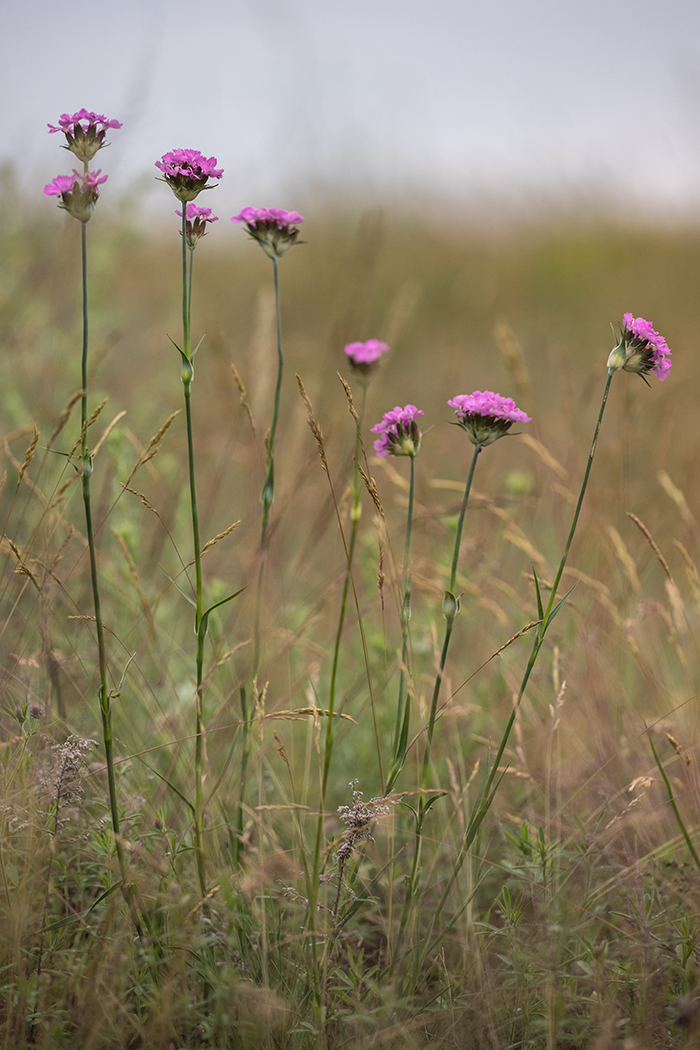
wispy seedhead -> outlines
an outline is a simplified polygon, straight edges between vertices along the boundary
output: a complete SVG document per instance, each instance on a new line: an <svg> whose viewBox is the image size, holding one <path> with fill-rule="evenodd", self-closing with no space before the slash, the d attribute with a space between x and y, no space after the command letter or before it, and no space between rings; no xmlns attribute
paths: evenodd
<svg viewBox="0 0 700 1050"><path fill-rule="evenodd" d="M109 144L104 141L107 129L118 129L122 127L122 122L82 109L74 114L63 114L59 119L58 126L48 125L49 133L61 132L65 135L67 144L63 148L67 149L74 153L78 159L87 164L99 150Z"/></svg>
<svg viewBox="0 0 700 1050"><path fill-rule="evenodd" d="M513 400L491 391L475 391L469 395L459 395L447 402L453 408L458 418L458 425L462 427L473 444L484 447L494 442L506 434L514 422L529 422L531 418L524 412L517 408Z"/></svg>
<svg viewBox="0 0 700 1050"><path fill-rule="evenodd" d="M300 214L275 208L259 208L246 207L237 215L230 218L233 223L245 223L247 232L261 247L270 258L281 258L286 251L297 242L299 232L298 225L305 220Z"/></svg>
<svg viewBox="0 0 700 1050"><path fill-rule="evenodd" d="M107 181L107 175L101 176L101 169L81 173L73 168L73 174L68 176L58 176L44 187L44 194L50 196L60 196L59 206L82 223L87 223L90 219L99 195L97 187Z"/></svg>
<svg viewBox="0 0 700 1050"><path fill-rule="evenodd" d="M425 413L413 405L408 404L403 408L398 406L384 414L382 421L371 428L372 432L381 435L374 443L374 448L377 455L381 457L389 455L394 456L406 456L415 457L419 451L421 440L421 433L416 420Z"/></svg>
<svg viewBox="0 0 700 1050"><path fill-rule="evenodd" d="M621 369L639 374L643 379L650 371L661 381L665 380L670 372L672 363L670 359L671 353L663 336L659 335L650 323L641 317L636 318L630 313L624 313L619 342L610 354L607 363L607 368L616 371Z"/></svg>
<svg viewBox="0 0 700 1050"><path fill-rule="evenodd" d="M208 184L209 179L221 179L224 169L216 169L217 157L206 158L198 150L176 149L163 155L160 161L154 163L163 173L163 179L170 187L177 198L184 203L192 201L205 189L214 188Z"/></svg>

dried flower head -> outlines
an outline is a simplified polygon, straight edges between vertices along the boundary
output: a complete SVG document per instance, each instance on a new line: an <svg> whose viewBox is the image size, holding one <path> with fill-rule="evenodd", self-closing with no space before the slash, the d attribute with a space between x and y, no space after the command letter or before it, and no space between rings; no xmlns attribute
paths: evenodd
<svg viewBox="0 0 700 1050"><path fill-rule="evenodd" d="M189 248L193 250L196 246L197 242L206 234L206 224L218 221L218 217L212 214L212 210L208 208L200 207L191 202L186 204L186 241ZM177 210L176 214L182 218L182 210Z"/></svg>
<svg viewBox="0 0 700 1050"><path fill-rule="evenodd" d="M83 223L89 221L99 194L97 187L107 181L107 175L101 177L101 169L82 173L73 169L73 174L69 176L58 176L44 187L44 195L60 196L59 207L67 211L74 217Z"/></svg>
<svg viewBox="0 0 700 1050"><path fill-rule="evenodd" d="M109 120L103 115L82 109L74 114L63 114L59 119L58 126L47 125L50 133L63 132L66 138L67 145L63 147L71 151L84 163L88 163L100 149L109 144L104 141L107 129L118 129L122 127L122 123L116 120Z"/></svg>
<svg viewBox="0 0 700 1050"><path fill-rule="evenodd" d="M661 382L667 378L671 368L670 351L664 338L655 331L650 322L641 317L636 318L630 313L624 313L619 343L613 350L608 358L607 367L615 371L622 369L639 374L643 379L651 371Z"/></svg>
<svg viewBox="0 0 700 1050"><path fill-rule="evenodd" d="M300 214L275 208L258 208L246 207L237 215L232 217L231 221L237 223L245 223L247 231L253 239L257 241L270 258L280 258L297 240L299 234L298 225L305 220Z"/></svg>
<svg viewBox="0 0 700 1050"><path fill-rule="evenodd" d="M371 339L365 342L353 342L345 345L344 351L353 370L365 376L375 369L381 357L390 350L388 344L375 339Z"/></svg>
<svg viewBox="0 0 700 1050"><path fill-rule="evenodd" d="M469 395L459 395L447 402L455 410L459 425L464 429L472 443L483 447L492 443L505 435L514 422L530 422L530 417L517 408L513 400L491 391L475 391Z"/></svg>
<svg viewBox="0 0 700 1050"><path fill-rule="evenodd" d="M420 449L421 433L416 421L424 412L409 404L402 408L398 405L392 410L384 414L382 421L370 429L381 436L374 443L375 452L379 456L415 456Z"/></svg>
<svg viewBox="0 0 700 1050"><path fill-rule="evenodd" d="M338 859L344 864L352 855L357 844L365 840L374 841L371 833L378 817L387 815L395 801L381 798L374 798L365 803L362 792L358 790L359 780L354 780L348 785L353 789L352 806L338 806L338 814L347 829L343 836L337 852Z"/></svg>
<svg viewBox="0 0 700 1050"><path fill-rule="evenodd" d="M217 161L216 157L206 158L197 150L177 149L163 155L160 161L154 163L163 172L164 180L171 188L178 199L184 203L194 200L202 190L213 188L207 185L209 178L220 179L224 170L216 168Z"/></svg>
<svg viewBox="0 0 700 1050"><path fill-rule="evenodd" d="M83 781L86 770L85 754L96 746L94 740L86 739L71 735L61 744L51 743L51 764L49 768L38 768L38 779L50 792L57 806L78 805L83 795Z"/></svg>

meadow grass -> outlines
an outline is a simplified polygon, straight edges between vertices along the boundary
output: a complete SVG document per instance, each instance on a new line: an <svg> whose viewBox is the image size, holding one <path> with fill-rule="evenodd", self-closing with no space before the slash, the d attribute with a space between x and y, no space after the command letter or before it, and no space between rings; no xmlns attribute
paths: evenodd
<svg viewBox="0 0 700 1050"><path fill-rule="evenodd" d="M0 392L6 475L2 495L1 975L3 1048L378 1047L676 1047L697 1045L697 714L699 596L696 402L699 236L695 230L631 229L584 217L495 229L463 219L447 231L388 213L307 215L304 240L282 263L285 364L275 445L275 489L261 574L261 505L277 363L275 302L268 259L231 231L213 231L196 255L192 340L206 333L198 359L192 406L201 543L222 536L201 556L206 606L246 589L210 616L203 668L202 835L207 894L202 900L195 825L195 690L192 610L181 594L194 581L185 424L177 365L179 245L176 232L148 235L107 219L90 225L91 411L108 398L90 429L92 496L110 686L122 843L148 926L138 935L124 897L111 826L98 703L99 671L78 473L67 456L79 436L79 233L70 218L11 217L3 200L3 382ZM468 851L461 849L469 819L510 715L531 648L538 576L546 603L571 523L614 340L608 326L628 310L650 317L676 354L669 382L645 387L634 374L615 376L581 518L559 593L576 586L546 636L501 762L499 791ZM474 388L501 390L533 418L480 456L465 522L455 586L462 597L444 673L427 772L422 769L458 515L473 449L445 402ZM410 402L423 408L411 534L411 618L404 672L412 713L406 762L385 800L402 664L403 563L410 463L373 457L369 429L391 406ZM329 688L346 571L354 492L356 429L338 371L361 398L341 347L374 335L393 347L367 389L362 435L377 502L360 486L361 509L336 674L332 757L324 784ZM426 798L419 867L413 872L416 814Z"/></svg>

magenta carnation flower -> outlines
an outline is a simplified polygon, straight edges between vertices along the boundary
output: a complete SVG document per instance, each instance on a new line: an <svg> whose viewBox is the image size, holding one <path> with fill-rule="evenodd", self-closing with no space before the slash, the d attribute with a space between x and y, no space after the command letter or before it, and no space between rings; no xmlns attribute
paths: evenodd
<svg viewBox="0 0 700 1050"><path fill-rule="evenodd" d="M382 421L370 429L381 436L374 443L374 448L377 455L382 456L390 455L395 456L404 455L414 457L420 448L421 436L420 430L416 421L424 413L413 405L407 405L403 408L397 406L392 410L384 414Z"/></svg>
<svg viewBox="0 0 700 1050"><path fill-rule="evenodd" d="M245 223L247 231L260 245L270 258L280 258L297 240L299 233L297 226L305 220L299 213L275 208L259 208L246 207L238 215L231 217L231 221L237 223Z"/></svg>
<svg viewBox="0 0 700 1050"><path fill-rule="evenodd" d="M355 371L366 374L374 368L379 360L389 349L388 344L375 339L371 339L365 342L355 342L345 345L344 351L348 358L351 366Z"/></svg>
<svg viewBox="0 0 700 1050"><path fill-rule="evenodd" d="M517 408L513 399L505 397L491 391L475 391L469 395L459 395L447 402L455 410L459 424L465 431L473 443L483 447L492 443L505 435L514 422L530 422L530 417Z"/></svg>
<svg viewBox="0 0 700 1050"><path fill-rule="evenodd" d="M216 168L217 161L216 157L206 158L197 150L177 149L163 155L160 161L154 163L163 173L165 182L169 185L178 199L185 203L193 201L202 190L213 188L207 185L209 178L220 179L224 170Z"/></svg>
<svg viewBox="0 0 700 1050"><path fill-rule="evenodd" d="M672 363L670 359L671 352L662 336L657 333L650 323L641 317L636 318L630 313L624 313L620 341L610 354L607 365L609 369L616 370L622 369L639 374L646 381L645 377L651 370L661 382L668 376Z"/></svg>
<svg viewBox="0 0 700 1050"><path fill-rule="evenodd" d="M123 126L121 122L108 119L103 115L82 109L74 114L63 114L59 119L58 126L47 125L50 133L64 132L67 144L64 148L73 152L81 161L88 163L101 148L108 144L104 141L107 129L118 129Z"/></svg>
<svg viewBox="0 0 700 1050"><path fill-rule="evenodd" d="M191 202L186 204L186 241L189 248L193 250L200 238L206 234L206 224L218 221L218 217L212 214L212 210L208 208L200 207ZM182 218L182 211L177 209L176 214Z"/></svg>
<svg viewBox="0 0 700 1050"><path fill-rule="evenodd" d="M86 223L90 218L99 194L97 187L107 181L107 175L101 177L101 170L91 171L82 173L73 169L73 174L69 176L58 176L44 187L44 195L60 196L59 206L81 222Z"/></svg>

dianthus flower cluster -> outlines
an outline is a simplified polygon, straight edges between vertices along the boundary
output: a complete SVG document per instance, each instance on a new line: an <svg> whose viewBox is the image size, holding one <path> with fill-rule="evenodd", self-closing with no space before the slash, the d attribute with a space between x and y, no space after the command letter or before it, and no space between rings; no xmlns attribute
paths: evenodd
<svg viewBox="0 0 700 1050"><path fill-rule="evenodd" d="M49 133L64 132L67 144L64 148L71 150L83 163L88 163L100 149L107 145L104 141L107 129L118 129L122 127L122 123L85 109L81 109L73 115L63 114L59 119L58 126L48 125Z"/></svg>
<svg viewBox="0 0 700 1050"><path fill-rule="evenodd" d="M197 243L206 233L206 224L218 221L218 217L212 214L212 209L200 207L191 202L186 204L186 242L188 247L193 251ZM183 213L177 209L176 214L181 217Z"/></svg>
<svg viewBox="0 0 700 1050"><path fill-rule="evenodd" d="M300 214L276 208L260 208L246 207L237 215L230 218L233 223L245 223L247 231L253 239L257 241L270 258L280 258L297 240L299 234L298 225L305 220Z"/></svg>
<svg viewBox="0 0 700 1050"><path fill-rule="evenodd" d="M659 335L650 323L641 317L636 318L630 313L624 313L620 341L610 354L607 365L609 369L617 370L622 369L639 374L644 378L650 371L661 381L666 379L673 363L669 360L671 353L663 336Z"/></svg>
<svg viewBox="0 0 700 1050"><path fill-rule="evenodd" d="M82 173L73 169L73 174L69 176L58 176L44 187L44 194L61 198L59 206L81 222L86 223L90 218L99 194L97 187L107 181L107 176L101 176L101 169Z"/></svg>
<svg viewBox="0 0 700 1050"><path fill-rule="evenodd" d="M353 342L345 345L344 350L353 369L361 374L367 374L375 368L378 361L389 349L389 345L376 339L371 339L365 342Z"/></svg>
<svg viewBox="0 0 700 1050"><path fill-rule="evenodd" d="M459 395L447 402L454 409L460 425L474 444L482 447L491 444L506 434L514 422L530 422L530 417L517 408L513 399L505 397L491 391L475 391L469 395Z"/></svg>
<svg viewBox="0 0 700 1050"><path fill-rule="evenodd" d="M377 455L382 456L390 455L395 456L404 455L414 457L420 449L421 434L416 420L425 413L413 405L407 405L403 408L397 406L392 410L384 414L382 421L370 429L381 436L374 443L374 448Z"/></svg>
<svg viewBox="0 0 700 1050"><path fill-rule="evenodd" d="M206 158L198 150L177 149L163 155L155 164L163 173L165 182L169 185L178 199L184 203L194 200L202 190L213 188L207 185L209 179L221 179L224 170L216 168L217 161L216 157Z"/></svg>

